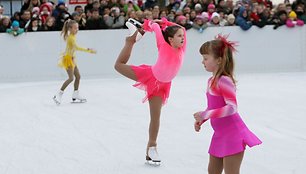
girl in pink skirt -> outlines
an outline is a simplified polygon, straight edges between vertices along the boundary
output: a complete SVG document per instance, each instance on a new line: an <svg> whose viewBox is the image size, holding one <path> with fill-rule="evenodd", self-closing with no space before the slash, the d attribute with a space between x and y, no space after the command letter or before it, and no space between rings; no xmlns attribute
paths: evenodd
<svg viewBox="0 0 306 174"><path fill-rule="evenodd" d="M166 101L168 99L172 80L177 74L182 64L186 47L186 33L185 28L168 21L164 18L160 20L145 20L143 25L133 19L129 19L126 25L129 28L131 35L125 39L125 44L120 53L115 64L115 69L121 74L137 82L134 86L146 91L146 95L143 102L149 100L150 112L149 141L148 141L146 153L146 161L159 163L161 161L158 155L156 147L157 145L157 138L159 129L160 121L161 107ZM143 30L146 32L155 32L158 51L158 57L156 63L153 65L143 65L137 66L131 65L127 65L133 46L142 36Z"/></svg>
<svg viewBox="0 0 306 174"><path fill-rule="evenodd" d="M204 43L199 50L203 58L202 63L208 72L212 72L213 76L208 80L207 91L206 93L208 106L206 110L198 112L194 114L195 122L194 126L196 131L200 131L201 125L209 118L214 131L209 150L210 158L208 168L208 174L221 174L224 168L225 174L239 174L240 168L246 145L250 147L261 144L261 140L249 130L239 115L237 109L235 80L233 77L234 64L233 57L233 52L237 43L233 42L227 41L227 36L218 35L215 40L209 41Z"/></svg>

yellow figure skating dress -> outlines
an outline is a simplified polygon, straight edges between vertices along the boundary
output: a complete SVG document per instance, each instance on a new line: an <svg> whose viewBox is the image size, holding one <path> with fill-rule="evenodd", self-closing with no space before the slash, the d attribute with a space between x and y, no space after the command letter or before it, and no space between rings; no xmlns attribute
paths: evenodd
<svg viewBox="0 0 306 174"><path fill-rule="evenodd" d="M90 53L92 52L92 50L85 48L79 47L76 43L76 36L72 34L70 34L67 38L67 40L66 49L61 58L59 62L59 66L66 69L70 68L74 68L76 66L75 59L75 50L82 51Z"/></svg>

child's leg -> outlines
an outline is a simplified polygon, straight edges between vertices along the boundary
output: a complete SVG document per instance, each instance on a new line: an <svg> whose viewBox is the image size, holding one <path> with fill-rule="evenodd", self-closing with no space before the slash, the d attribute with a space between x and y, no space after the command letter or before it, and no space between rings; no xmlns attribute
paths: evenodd
<svg viewBox="0 0 306 174"><path fill-rule="evenodd" d="M223 158L213 157L215 156L210 155L209 163L208 168L208 173L211 174L221 174L223 169Z"/></svg>
<svg viewBox="0 0 306 174"><path fill-rule="evenodd" d="M61 89L63 92L66 88L74 79L73 74L74 76L74 69L71 67L66 70L68 75L68 79L64 82L61 88Z"/></svg>
<svg viewBox="0 0 306 174"><path fill-rule="evenodd" d="M149 135L149 140L147 146L148 147L156 146L157 144L157 138L159 130L160 123L160 119L162 104L162 100L160 97L154 96L149 100L150 112L150 118ZM147 149L148 151L148 148Z"/></svg>
<svg viewBox="0 0 306 174"><path fill-rule="evenodd" d="M80 80L80 76L79 69L78 70L77 66L75 66L74 71L75 80L74 83L74 90L77 91L79 87Z"/></svg>
<svg viewBox="0 0 306 174"><path fill-rule="evenodd" d="M115 69L121 74L131 79L136 81L137 80L136 76L134 72L130 66L131 65L127 65L127 63L130 57L134 43L135 43L135 38L137 34L137 32L136 31L133 35L126 38L124 47L122 49L118 57L114 66Z"/></svg>
<svg viewBox="0 0 306 174"><path fill-rule="evenodd" d="M224 157L224 168L225 174L239 174L240 172L240 168L244 154L244 150L243 152L233 155L226 157Z"/></svg>

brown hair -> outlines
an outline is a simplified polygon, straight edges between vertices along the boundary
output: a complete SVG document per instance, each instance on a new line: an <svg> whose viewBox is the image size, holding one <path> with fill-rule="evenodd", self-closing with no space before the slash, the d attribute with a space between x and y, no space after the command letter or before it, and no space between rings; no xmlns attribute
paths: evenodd
<svg viewBox="0 0 306 174"><path fill-rule="evenodd" d="M70 28L71 29L73 25L77 23L75 20L69 20L65 21L65 22L62 29L61 34L63 36L64 40L66 40L68 36L68 32Z"/></svg>
<svg viewBox="0 0 306 174"><path fill-rule="evenodd" d="M216 59L220 59L219 69L217 71L211 85L213 87L215 86L219 78L223 75L227 76L231 78L234 84L236 83L235 79L234 78L234 62L232 50L223 40L219 39L215 39L204 43L200 48L199 51L201 55L206 54L214 55L212 56Z"/></svg>
<svg viewBox="0 0 306 174"><path fill-rule="evenodd" d="M173 26L169 26L163 31L162 29L162 33L166 42L170 45L169 37L172 37L173 38L177 31L182 28L181 26L177 25L171 25Z"/></svg>

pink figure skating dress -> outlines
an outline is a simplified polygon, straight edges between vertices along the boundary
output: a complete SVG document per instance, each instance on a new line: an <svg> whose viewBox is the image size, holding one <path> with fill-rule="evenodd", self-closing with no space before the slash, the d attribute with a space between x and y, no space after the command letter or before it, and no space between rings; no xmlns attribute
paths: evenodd
<svg viewBox="0 0 306 174"><path fill-rule="evenodd" d="M236 89L234 84L230 78L226 76L221 76L217 83L216 87L212 89L210 88L210 84L213 78L209 79L209 83L208 89L206 93L208 106L206 110L201 113L201 117L204 119L210 119L211 124L214 131L211 142L209 150L209 154L213 156L222 158L223 157L236 154L245 150L246 144L250 147L261 144L261 140L249 130L241 118L237 111L236 93Z"/></svg>
<svg viewBox="0 0 306 174"><path fill-rule="evenodd" d="M147 32L153 32L155 33L158 51L158 55L157 62L153 65L144 65L136 66L132 65L131 67L135 74L137 78L137 82L133 86L146 91L146 95L142 102L144 102L154 96L158 96L162 98L163 103L164 105L169 96L171 85L171 81L177 74L181 67L183 61L184 55L186 48L186 32L183 26L184 36L184 42L182 47L175 49L165 41L162 32L160 25L149 20L145 20L143 25L143 29ZM164 27L175 25L177 24L170 22L163 18L163 23Z"/></svg>

